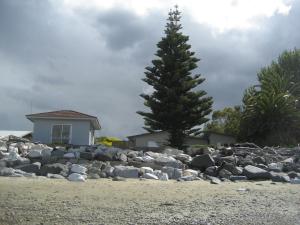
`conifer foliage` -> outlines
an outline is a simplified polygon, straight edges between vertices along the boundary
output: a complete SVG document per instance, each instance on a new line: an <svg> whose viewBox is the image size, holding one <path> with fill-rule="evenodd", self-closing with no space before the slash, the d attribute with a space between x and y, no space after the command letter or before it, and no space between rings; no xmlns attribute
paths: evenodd
<svg viewBox="0 0 300 225"><path fill-rule="evenodd" d="M195 57L195 53L190 51L191 45L188 44L189 37L182 34L182 27L180 23L181 14L175 5L175 9L170 11L165 31L165 35L157 45L158 49L155 55L158 56L152 62L152 66L146 67L145 78L142 80L154 88L153 94L140 94L145 100L145 106L150 108L150 112L138 112L145 120L145 129L149 132L162 131L168 131L170 135L169 140L169 145L178 148L182 148L185 136L199 133L200 129L200 125L208 121L206 117L211 111L213 101L211 97L206 96L206 92L197 88L205 79L200 76L200 74L192 75L191 71L197 68L197 63L199 59Z"/></svg>

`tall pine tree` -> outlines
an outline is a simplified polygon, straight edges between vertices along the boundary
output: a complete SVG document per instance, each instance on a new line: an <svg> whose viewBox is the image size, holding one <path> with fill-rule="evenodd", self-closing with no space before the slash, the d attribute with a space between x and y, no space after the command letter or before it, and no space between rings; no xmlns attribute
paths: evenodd
<svg viewBox="0 0 300 225"><path fill-rule="evenodd" d="M152 61L152 66L146 67L146 78L142 79L148 84L153 87L154 91L152 94L140 94L145 100L145 106L150 107L150 112L136 112L145 118L145 128L148 132L163 131L168 131L170 135L168 145L179 148L183 147L185 135L198 134L201 128L199 126L209 120L205 117L211 112L212 102L212 98L206 96L206 92L202 90L195 90L197 86L201 84L205 79L200 77L200 74L192 75L191 71L195 69L199 60L195 57L195 53L190 51L191 45L188 44L189 37L182 34L182 27L180 23L180 13L175 5L175 9L170 11L168 20L165 31L165 36L157 45L158 49L156 53L157 58Z"/></svg>

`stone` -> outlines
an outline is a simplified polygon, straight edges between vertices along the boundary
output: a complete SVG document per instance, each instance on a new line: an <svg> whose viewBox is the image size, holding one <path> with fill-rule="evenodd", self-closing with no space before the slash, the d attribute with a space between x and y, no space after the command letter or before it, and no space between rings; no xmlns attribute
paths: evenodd
<svg viewBox="0 0 300 225"><path fill-rule="evenodd" d="M151 179L158 180L158 177L156 175L149 173L145 173L142 177L146 179Z"/></svg>
<svg viewBox="0 0 300 225"><path fill-rule="evenodd" d="M4 168L0 168L0 176L12 176L15 172L16 171L12 168L2 167Z"/></svg>
<svg viewBox="0 0 300 225"><path fill-rule="evenodd" d="M270 172L272 173L270 173L271 177L271 180L274 182L290 182L290 178L287 174L283 173Z"/></svg>
<svg viewBox="0 0 300 225"><path fill-rule="evenodd" d="M300 184L300 179L298 178L294 178L296 179L291 179L290 183L293 184Z"/></svg>
<svg viewBox="0 0 300 225"><path fill-rule="evenodd" d="M168 148L170 147L166 148L163 150L163 154L166 154L170 156L175 156L181 154L183 154L183 152L184 151L173 148Z"/></svg>
<svg viewBox="0 0 300 225"><path fill-rule="evenodd" d="M300 174L294 171L292 171L288 173L288 176L293 179L299 177L300 179Z"/></svg>
<svg viewBox="0 0 300 225"><path fill-rule="evenodd" d="M29 150L28 157L31 158L41 158L42 156L42 154L41 150L31 150L30 152Z"/></svg>
<svg viewBox="0 0 300 225"><path fill-rule="evenodd" d="M183 166L182 162L181 162L178 160L177 160L171 156L159 156L161 157L157 157L154 161L156 165L157 164L161 166L166 166L176 168L182 168Z"/></svg>
<svg viewBox="0 0 300 225"><path fill-rule="evenodd" d="M166 166L161 168L161 172L166 173L167 174L169 179L173 179L174 177L174 169L175 168Z"/></svg>
<svg viewBox="0 0 300 225"><path fill-rule="evenodd" d="M232 174L231 172L225 169L221 169L219 172L219 177L229 179Z"/></svg>
<svg viewBox="0 0 300 225"><path fill-rule="evenodd" d="M210 177L210 180L212 184L220 184L221 182L221 180L215 177Z"/></svg>
<svg viewBox="0 0 300 225"><path fill-rule="evenodd" d="M0 168L8 166L7 165L5 160L0 160Z"/></svg>
<svg viewBox="0 0 300 225"><path fill-rule="evenodd" d="M73 173L76 173L85 175L87 171L87 168L83 166L76 164L72 164L70 171Z"/></svg>
<svg viewBox="0 0 300 225"><path fill-rule="evenodd" d="M262 157L259 156L254 158L253 159L252 161L256 164L265 164L266 162L266 160Z"/></svg>
<svg viewBox="0 0 300 225"><path fill-rule="evenodd" d="M41 163L39 162L34 162L36 163L28 164L20 165L14 168L22 170L23 171L28 173L32 173L39 174L41 166Z"/></svg>
<svg viewBox="0 0 300 225"><path fill-rule="evenodd" d="M190 162L191 162L192 158L192 157L186 154L179 154L175 156L175 160L176 159L186 164Z"/></svg>
<svg viewBox="0 0 300 225"><path fill-rule="evenodd" d="M63 155L65 156L62 156L66 159L73 159L77 156L74 155L76 154L72 152L69 152Z"/></svg>
<svg viewBox="0 0 300 225"><path fill-rule="evenodd" d="M100 178L107 178L109 176L104 172L103 171L99 173Z"/></svg>
<svg viewBox="0 0 300 225"><path fill-rule="evenodd" d="M59 149L53 149L55 150L51 151L51 156L59 158L63 158L64 156L67 152L63 150Z"/></svg>
<svg viewBox="0 0 300 225"><path fill-rule="evenodd" d="M103 171L104 172L105 172L108 177L113 177L114 176L114 172L115 168L109 165L105 167Z"/></svg>
<svg viewBox="0 0 300 225"><path fill-rule="evenodd" d="M234 175L232 175L228 178L232 181L236 181L247 180L247 177L246 176L238 175L240 176Z"/></svg>
<svg viewBox="0 0 300 225"><path fill-rule="evenodd" d="M202 155L200 155L193 158L191 162L191 166L199 169L203 171L207 168L211 166L214 166L215 165L215 161L214 160L211 156L212 155L206 154Z"/></svg>
<svg viewBox="0 0 300 225"><path fill-rule="evenodd" d="M241 167L237 167L233 164L231 163L223 162L223 163L220 167L220 169L225 169L230 172L233 174L231 175L241 175L243 171L243 168Z"/></svg>
<svg viewBox="0 0 300 225"><path fill-rule="evenodd" d="M179 181L191 181L195 180L195 176L193 175L186 175L188 176L183 176L177 179Z"/></svg>
<svg viewBox="0 0 300 225"><path fill-rule="evenodd" d="M120 161L127 162L127 158L126 154L119 152L118 151L115 157L115 159Z"/></svg>
<svg viewBox="0 0 300 225"><path fill-rule="evenodd" d="M199 171L193 170L191 169L187 169L183 171L183 176L191 176L198 177Z"/></svg>
<svg viewBox="0 0 300 225"><path fill-rule="evenodd" d="M177 179L181 177L182 177L183 172L182 169L174 168L174 172L173 179Z"/></svg>
<svg viewBox="0 0 300 225"><path fill-rule="evenodd" d="M48 178L55 179L65 179L65 177L61 175L57 174L53 174L49 173L47 175Z"/></svg>
<svg viewBox="0 0 300 225"><path fill-rule="evenodd" d="M94 158L94 154L90 152L80 152L80 158L88 160L93 160Z"/></svg>
<svg viewBox="0 0 300 225"><path fill-rule="evenodd" d="M115 166L114 172L114 176L116 176L128 178L138 178L139 176L139 169L134 167L128 166Z"/></svg>
<svg viewBox="0 0 300 225"><path fill-rule="evenodd" d="M211 166L207 168L206 169L204 172L204 174L215 177L218 175L218 167L216 166Z"/></svg>
<svg viewBox="0 0 300 225"><path fill-rule="evenodd" d="M249 179L269 179L270 177L270 173L267 171L251 165L246 165L248 166L244 167L243 174Z"/></svg>
<svg viewBox="0 0 300 225"><path fill-rule="evenodd" d="M141 167L140 170L142 174L149 173L153 174L153 169L149 167Z"/></svg>
<svg viewBox="0 0 300 225"><path fill-rule="evenodd" d="M76 173L72 173L68 176L68 180L70 181L83 182L84 182L86 178L85 177L84 175Z"/></svg>
<svg viewBox="0 0 300 225"><path fill-rule="evenodd" d="M45 176L49 173L55 174L59 174L63 172L67 172L69 170L67 165L66 165L59 163L55 163L53 164L47 164L41 167L40 172L41 175Z"/></svg>
<svg viewBox="0 0 300 225"><path fill-rule="evenodd" d="M113 161L117 158L115 157L118 152L122 151L121 149L115 148L105 148L101 147L95 150L95 159L99 160L100 161Z"/></svg>
<svg viewBox="0 0 300 225"><path fill-rule="evenodd" d="M161 173L159 177L159 180L166 181L168 181L168 174L164 173Z"/></svg>
<svg viewBox="0 0 300 225"><path fill-rule="evenodd" d="M283 168L283 164L279 162L277 163L272 163L268 164L268 167L269 171L277 172L281 172Z"/></svg>
<svg viewBox="0 0 300 225"><path fill-rule="evenodd" d="M89 179L100 179L100 176L98 174L94 173L90 174L88 176Z"/></svg>

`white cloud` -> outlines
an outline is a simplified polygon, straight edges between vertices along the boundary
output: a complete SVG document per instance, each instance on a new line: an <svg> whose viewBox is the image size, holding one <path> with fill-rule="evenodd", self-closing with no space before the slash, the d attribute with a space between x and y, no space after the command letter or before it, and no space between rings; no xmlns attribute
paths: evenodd
<svg viewBox="0 0 300 225"><path fill-rule="evenodd" d="M287 15L291 8L292 0L211 0L150 0L152 1L144 0L112 0L108 1L104 0L64 0L65 5L69 8L77 9L92 8L100 10L105 10L117 7L122 7L133 11L140 16L145 16L152 10L158 10L166 12L175 5L178 4L184 14L190 14L195 21L201 24L206 24L220 32L234 29L241 30L252 28L259 28L260 20L266 18L270 17L277 13L280 14Z"/></svg>

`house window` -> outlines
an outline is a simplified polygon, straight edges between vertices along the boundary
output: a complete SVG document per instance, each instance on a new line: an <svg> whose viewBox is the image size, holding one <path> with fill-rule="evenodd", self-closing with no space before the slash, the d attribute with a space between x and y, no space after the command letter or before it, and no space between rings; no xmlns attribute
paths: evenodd
<svg viewBox="0 0 300 225"><path fill-rule="evenodd" d="M63 144L69 144L71 140L71 125L53 125L52 130L52 143Z"/></svg>

